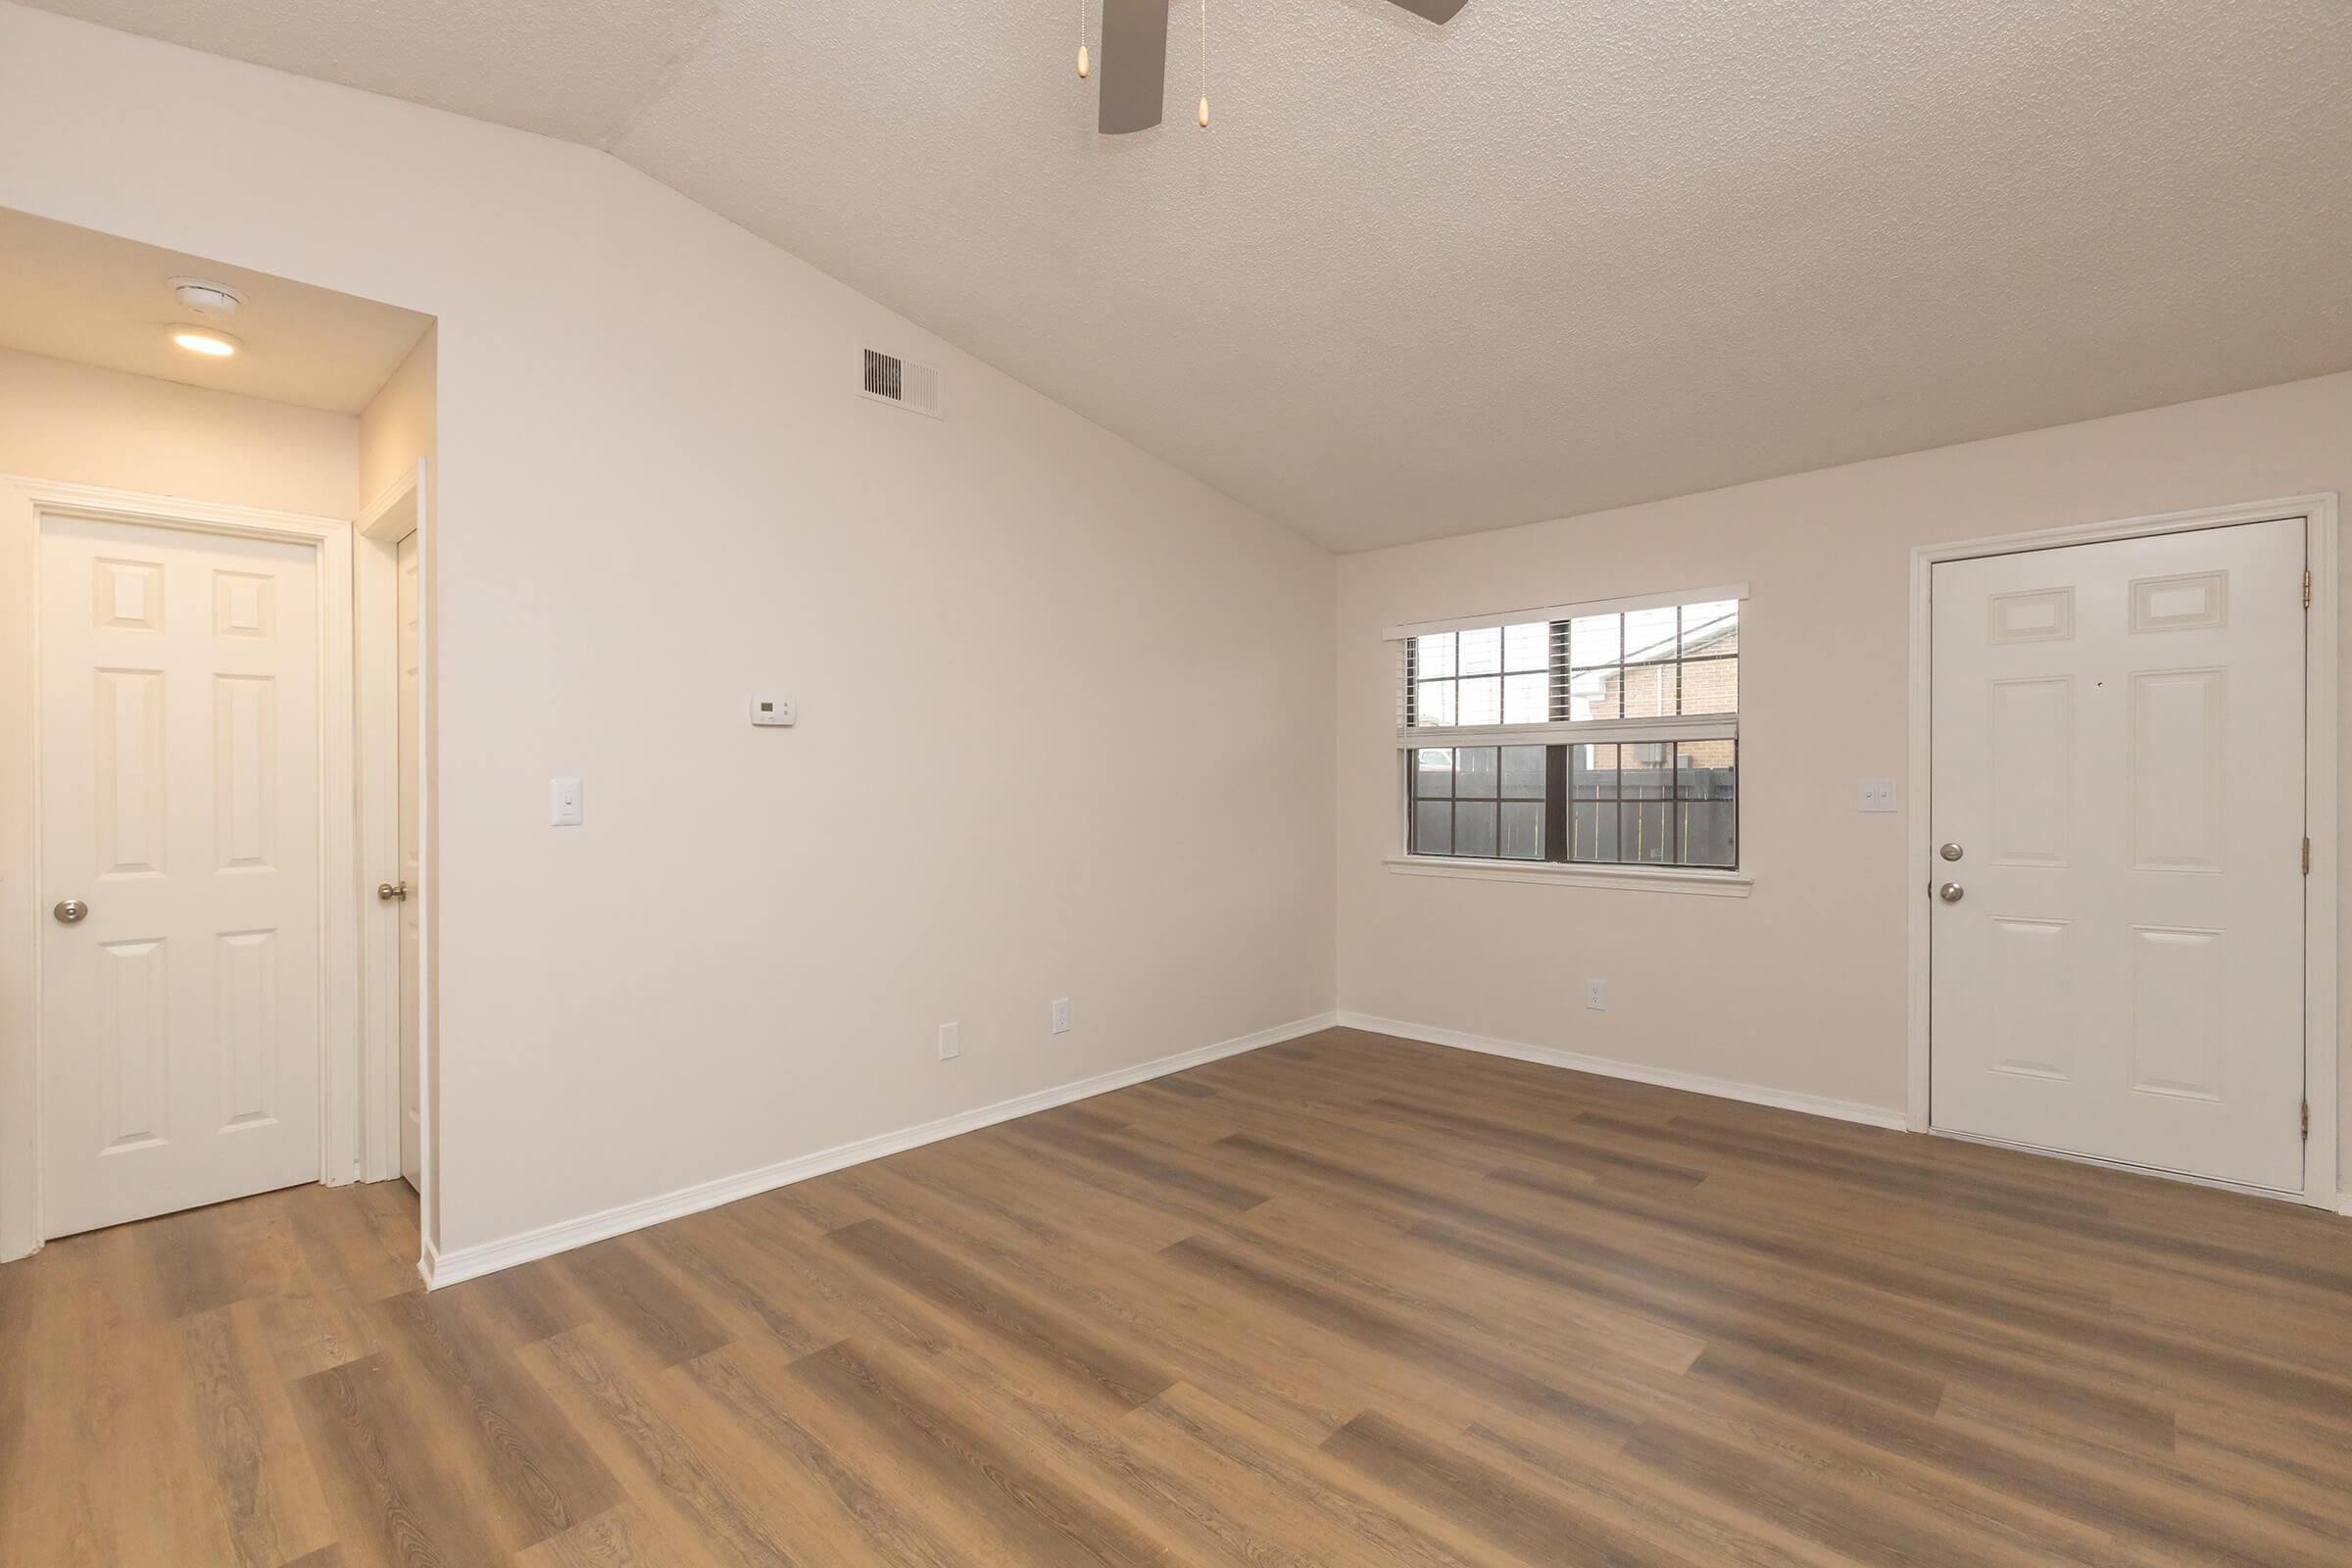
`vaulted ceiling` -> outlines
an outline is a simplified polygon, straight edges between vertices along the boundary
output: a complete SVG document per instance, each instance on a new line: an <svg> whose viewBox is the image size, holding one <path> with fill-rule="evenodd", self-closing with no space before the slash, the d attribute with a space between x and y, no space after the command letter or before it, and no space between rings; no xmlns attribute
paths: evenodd
<svg viewBox="0 0 2352 1568"><path fill-rule="evenodd" d="M871 5L738 0L38 0L99 23L603 147L1275 518L1342 551L1472 531L2352 368L2352 4L2318 0L1475 0L1443 29L1381 0L1208 0L1206 80L1216 126L1196 129L1198 9L1176 5L1167 125L1128 138L1097 135L1093 85L1074 76L1080 0L950 0Z"/></svg>

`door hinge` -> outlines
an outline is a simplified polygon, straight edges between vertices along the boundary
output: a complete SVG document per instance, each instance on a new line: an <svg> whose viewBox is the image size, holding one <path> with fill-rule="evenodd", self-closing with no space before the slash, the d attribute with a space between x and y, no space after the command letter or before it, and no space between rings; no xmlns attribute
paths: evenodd
<svg viewBox="0 0 2352 1568"><path fill-rule="evenodd" d="M2302 839L2301 856L2301 870L2304 875L2309 875L2311 868L2311 858L2312 840L2307 836Z"/></svg>
<svg viewBox="0 0 2352 1568"><path fill-rule="evenodd" d="M2308 1141L2310 1133L2310 1104L2307 1098L2301 1103L2301 1134L2304 1141Z"/></svg>
<svg viewBox="0 0 2352 1568"><path fill-rule="evenodd" d="M2307 568L2303 574L2303 605L2305 609L2311 608L2313 600L2313 581L2311 571Z"/></svg>

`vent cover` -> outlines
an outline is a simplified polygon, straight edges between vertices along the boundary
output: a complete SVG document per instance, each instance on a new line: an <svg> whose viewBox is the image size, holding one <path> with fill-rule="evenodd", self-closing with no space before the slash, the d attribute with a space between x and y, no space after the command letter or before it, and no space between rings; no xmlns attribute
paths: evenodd
<svg viewBox="0 0 2352 1568"><path fill-rule="evenodd" d="M863 352L862 395L934 417L942 417L940 374L937 368L868 349Z"/></svg>

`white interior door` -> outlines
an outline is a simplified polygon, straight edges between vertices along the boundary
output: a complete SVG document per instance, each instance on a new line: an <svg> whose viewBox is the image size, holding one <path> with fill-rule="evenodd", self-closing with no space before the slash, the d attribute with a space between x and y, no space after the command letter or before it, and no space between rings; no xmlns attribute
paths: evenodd
<svg viewBox="0 0 2352 1568"><path fill-rule="evenodd" d="M418 729L419 613L417 537L414 532L400 542L397 552L397 760L398 873L406 892L399 902L399 982L400 1170L413 1189L420 1183L419 944Z"/></svg>
<svg viewBox="0 0 2352 1568"><path fill-rule="evenodd" d="M1932 834L1959 855L1931 859L1936 881L1959 889L1958 902L1936 901L1932 919L1932 1118L1937 1128L2285 1192L2302 1189L2305 524L2293 519L1938 564L1933 570Z"/></svg>
<svg viewBox="0 0 2352 1568"><path fill-rule="evenodd" d="M53 910L42 926L42 1231L52 1237L318 1179L320 1173L321 901L318 564L313 547L75 517L44 519L40 531L40 791L42 882ZM64 900L87 905L77 919L57 917Z"/></svg>

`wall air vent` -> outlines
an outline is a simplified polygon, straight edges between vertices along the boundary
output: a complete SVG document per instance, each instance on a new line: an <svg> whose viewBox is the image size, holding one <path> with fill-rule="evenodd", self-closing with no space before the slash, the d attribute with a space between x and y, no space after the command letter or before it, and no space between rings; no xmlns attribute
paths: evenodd
<svg viewBox="0 0 2352 1568"><path fill-rule="evenodd" d="M941 375L935 367L867 349L863 355L862 395L934 417L942 417Z"/></svg>

